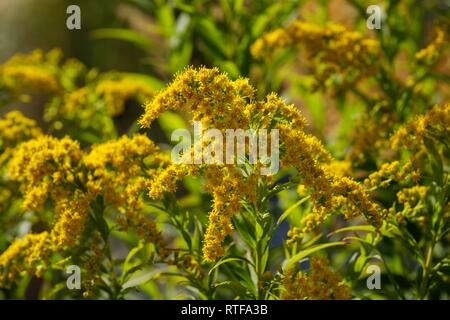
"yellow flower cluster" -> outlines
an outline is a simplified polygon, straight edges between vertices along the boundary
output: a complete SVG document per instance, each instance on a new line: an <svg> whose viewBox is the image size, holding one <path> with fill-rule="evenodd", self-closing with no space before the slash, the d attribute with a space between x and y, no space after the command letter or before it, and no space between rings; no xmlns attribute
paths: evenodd
<svg viewBox="0 0 450 320"><path fill-rule="evenodd" d="M201 68L197 70L193 68L187 68L185 71L177 75L172 83L165 89L155 96L153 100L146 105L144 114L139 121L142 127L149 127L152 122L161 114L165 111L172 110L179 110L191 112L193 121L201 121L204 129L211 128L223 129L244 128L248 127L248 122L242 112L246 105L246 99L251 99L255 90L249 85L248 80L244 79L233 81L223 74L216 68Z"/></svg>
<svg viewBox="0 0 450 320"><path fill-rule="evenodd" d="M189 166L181 164L170 164L155 172L153 169L153 178L149 186L148 194L150 198L155 199L159 199L163 196L164 192L175 192L177 188L177 184L183 177L187 175L190 170Z"/></svg>
<svg viewBox="0 0 450 320"><path fill-rule="evenodd" d="M275 49L301 45L306 49L309 58L315 63L316 69L316 86L327 86L333 82L337 85L349 84L354 83L363 77L371 75L377 71L375 62L380 55L380 48L378 42L372 39L366 38L360 33L353 31L348 31L344 26L337 24L329 24L323 27L300 21L294 21L285 28L281 28L265 34L254 43L251 48L251 52L254 57L268 59Z"/></svg>
<svg viewBox="0 0 450 320"><path fill-rule="evenodd" d="M310 273L298 272L293 269L288 270L284 278L284 291L281 296L281 299L290 300L347 300L351 298L350 289L343 281L341 275L337 272L330 269L328 260L326 258L314 257L310 261Z"/></svg>
<svg viewBox="0 0 450 320"><path fill-rule="evenodd" d="M69 198L63 198L59 199L55 206L55 210L57 215L57 219L50 234L50 239L55 250L62 248L70 248L75 246L81 238L82 233L84 230L88 216L90 198L82 193L83 192L77 190L74 196Z"/></svg>
<svg viewBox="0 0 450 320"><path fill-rule="evenodd" d="M130 138L126 136L100 144L93 146L91 151L84 157L84 163L88 171L86 185L88 190L94 194L105 194L106 200L113 203L118 207L128 205L132 210L140 211L140 204L136 202L137 196L146 185L146 181L141 178L146 175L143 171L143 162L146 157L153 153L157 153L157 148L152 141L144 135L137 134Z"/></svg>
<svg viewBox="0 0 450 320"><path fill-rule="evenodd" d="M295 244L300 244L304 237L303 228L297 227L293 227L287 232L287 236L290 238L286 240L286 244L287 246L291 246Z"/></svg>
<svg viewBox="0 0 450 320"><path fill-rule="evenodd" d="M112 116L117 116L124 112L125 106L125 102L129 99L135 97L140 101L143 102L153 96L153 90L144 82L137 79L124 78L116 80L109 79L99 82L94 91L101 97L103 97L107 105L108 113Z"/></svg>
<svg viewBox="0 0 450 320"><path fill-rule="evenodd" d="M203 252L204 256L207 261L213 261L218 257L222 256L224 252L222 247L222 243L227 235L231 233L233 229L231 221L233 215L241 209L240 201L246 198L249 202L254 203L256 198L256 189L258 181L258 176L254 173L247 177L244 177L238 168L230 168L218 166L211 166L206 169L205 175L207 179L205 189L213 195L213 205L212 210L209 215L209 224L205 234Z"/></svg>
<svg viewBox="0 0 450 320"><path fill-rule="evenodd" d="M158 159L158 148L144 135L137 134L130 138L125 136L102 144L94 145L89 153L84 153L76 142L67 137L60 139L43 135L22 143L15 148L8 166L8 178L19 182L24 195L23 208L33 210L40 210L47 199L51 199L54 205L55 221L50 231L41 234L42 239L30 234L22 240L16 240L0 257L0 268L4 269L6 279L0 279L0 285L7 280L13 280L25 268L30 268L39 257L39 250L44 248L47 255L53 252L61 253L80 244L81 238L88 222L89 210L94 199L100 195L110 204L114 205L122 214L118 219L118 223L125 231L132 227L140 238L153 243L160 257L164 258L167 254L165 241L153 222L142 214L143 206L142 192L150 186L150 178L154 172L147 168L147 157ZM24 263L18 262L16 271L11 265L16 265L12 261L21 258L20 251L24 251Z"/></svg>
<svg viewBox="0 0 450 320"><path fill-rule="evenodd" d="M80 110L80 109L85 110L90 113L85 117L92 116L96 110L93 108L83 108L87 104L92 104L94 101L90 94L90 89L87 87L83 87L76 90L69 92L65 94L64 105L61 109L62 112L68 114L68 116Z"/></svg>
<svg viewBox="0 0 450 320"><path fill-rule="evenodd" d="M427 192L429 188L426 186L414 186L410 188L405 188L400 191L397 193L397 197L399 202L405 204L414 205L419 201L425 199Z"/></svg>
<svg viewBox="0 0 450 320"><path fill-rule="evenodd" d="M355 121L351 139L352 139L350 152L345 156L348 161L361 163L368 158L372 157L377 158L379 150L383 150L389 146L389 133L397 122L396 115L390 111L392 110L384 109L381 116L378 116L372 112L369 114L364 114Z"/></svg>
<svg viewBox="0 0 450 320"><path fill-rule="evenodd" d="M336 176L340 177L351 176L352 164L350 161L346 160L332 160L331 162L325 163L323 165L324 170L330 172L334 173ZM299 190L296 191L299 192Z"/></svg>
<svg viewBox="0 0 450 320"><path fill-rule="evenodd" d="M36 138L42 135L42 130L38 127L37 122L33 120L24 116L20 111L15 110L7 113L4 117L0 118L0 147L5 148L10 148L15 146L21 142L34 138Z"/></svg>
<svg viewBox="0 0 450 320"><path fill-rule="evenodd" d="M17 94L30 91L34 93L47 92L56 92L60 90L60 85L57 76L57 65L59 61L62 53L58 50L53 50L45 54L40 50L36 50L27 55L18 54L0 66L0 83L12 91Z"/></svg>
<svg viewBox="0 0 450 320"><path fill-rule="evenodd" d="M313 189L312 196L316 211L304 219L305 231L309 231L322 222L338 201L347 208L347 217L363 214L374 224L379 225L380 221L376 205L371 202L367 193L360 185L349 178L340 177L320 165L322 161L331 162L331 157L317 138L304 132L303 128L306 122L298 109L291 105L287 105L274 94L269 94L264 101L254 101L254 90L245 79L233 81L216 69L201 68L197 69L189 68L179 74L169 86L158 94L145 108L145 113L139 121L142 126L147 127L165 110L183 110L191 112L194 120L201 121L203 130L214 128L221 130L259 128L278 129L280 134L280 162L282 167L292 167L296 168L306 188ZM205 189L213 194L213 207L209 217L209 225L205 236L204 255L207 260L214 260L223 254L222 241L232 232L231 217L240 210L240 201L245 199L250 202L255 200L254 190L260 180L269 178L252 175L246 176L242 174L237 165L209 165L205 170L207 181ZM164 191L174 191L177 181L190 171L195 175L195 165L183 165L173 164L168 167L153 181L150 196L154 198L160 197Z"/></svg>
<svg viewBox="0 0 450 320"><path fill-rule="evenodd" d="M19 182L24 196L23 208L33 210L39 210L50 196L54 204L55 222L50 231L44 233L46 253L55 252L62 252L79 244L86 225L91 203L96 196L101 195L110 203L114 204L123 215L117 220L124 230L132 227L141 238L154 244L158 253L163 258L166 254L165 248L166 244L161 234L157 229L155 223L141 214L143 207L142 191L149 187L149 180L145 175L152 174L152 170L147 171L145 163L147 158L159 149L145 135L136 135L131 138L125 137L94 146L88 154L82 152L78 144L69 138L59 139L43 135L17 145L8 166L9 178ZM36 243L34 235L28 235L23 240L18 240L0 256L0 260L5 267L5 274L11 281L23 269L12 271L9 262L13 259L19 248L35 248L44 246L41 241ZM25 264L18 263L18 269L30 265L34 256L27 253Z"/></svg>
<svg viewBox="0 0 450 320"><path fill-rule="evenodd" d="M97 245L91 245L90 250L90 254L87 259L82 265L82 269L85 270L85 274L82 277L82 281L83 297L88 298L92 297L95 293L99 291L99 286L101 283L102 266L101 262L104 258L104 250L101 250Z"/></svg>
<svg viewBox="0 0 450 320"><path fill-rule="evenodd" d="M436 35L434 40L426 47L422 49L415 54L415 59L419 62L425 63L429 63L435 61L438 56L439 56L441 52L440 52L445 42L445 38L446 36L444 30L441 28L437 28L436 31Z"/></svg>
<svg viewBox="0 0 450 320"><path fill-rule="evenodd" d="M436 105L424 115L418 116L401 127L399 128L391 138L391 145L394 150L404 146L413 151L418 151L424 144L425 137L441 139L447 140L450 134L450 102L443 105Z"/></svg>
<svg viewBox="0 0 450 320"><path fill-rule="evenodd" d="M167 241L163 237L161 231L159 231L155 222L144 215L140 212L136 212L128 210L125 216L117 219L118 223L122 228L122 230L126 232L130 229L134 230L140 239L142 239L147 243L152 243L156 251L161 259L165 259L169 253L166 249L167 245Z"/></svg>
<svg viewBox="0 0 450 320"><path fill-rule="evenodd" d="M0 256L0 287L9 287L22 272L38 276L42 275L44 267L47 262L49 253L48 242L49 232L43 232L38 234L28 234L21 239L16 239Z"/></svg>
<svg viewBox="0 0 450 320"><path fill-rule="evenodd" d="M395 217L399 223L403 223L406 216L411 221L417 221L422 224L426 221L426 215L422 203L425 199L428 193L429 187L417 185L412 187L403 189L397 192L397 198L399 203L403 204L403 210L396 213Z"/></svg>
<svg viewBox="0 0 450 320"><path fill-rule="evenodd" d="M370 174L368 178L365 179L364 183L368 188L388 187L391 181L401 181L406 179L411 178L416 182L420 177L420 172L414 169L411 162L406 162L405 164L401 165L399 161L392 161L394 162L383 163L378 170Z"/></svg>
<svg viewBox="0 0 450 320"><path fill-rule="evenodd" d="M33 210L41 209L51 192L58 201L58 195L63 189L72 188L78 174L78 167L82 154L78 143L67 137L60 139L48 136L41 136L37 138L30 140L19 145L15 150L8 167L8 174L11 179L19 182L24 196L23 208Z"/></svg>
<svg viewBox="0 0 450 320"><path fill-rule="evenodd" d="M304 227L303 232L310 232L321 223L338 207L342 207L345 217L349 218L361 215L365 216L368 221L376 226L381 226L381 218L378 206L370 200L368 192L358 183L347 177L340 177L319 163L317 157L319 155L325 156L325 149L319 142L300 130L293 129L280 126L280 139L286 147L285 153L281 155L281 162L284 167L292 167L296 168L302 180L301 181L306 188L312 190L311 200L313 201L314 205L313 211L307 215L301 220ZM330 156L325 157L330 159Z"/></svg>
<svg viewBox="0 0 450 320"><path fill-rule="evenodd" d="M82 130L74 130L70 135L78 138L82 137L79 131L87 132L95 134L97 139L101 137L105 139L116 137L113 121L107 111L105 103L97 96L91 87L86 86L63 93L65 94L60 97L53 99L46 109L46 120L51 122L52 129L56 130L78 128Z"/></svg>
<svg viewBox="0 0 450 320"><path fill-rule="evenodd" d="M203 68L197 69L189 68L177 76L170 86L161 92L146 106L145 113L139 123L144 127L148 127L160 114L167 110L181 110L191 112L193 120L202 122L202 131L211 128L216 128L220 130L230 129L249 128L249 120L243 111L247 105L247 99L253 98L254 90L248 83L246 79L231 80L216 68L211 69ZM212 261L223 254L222 242L226 236L230 234L232 229L231 220L232 215L240 209L240 200L245 198L254 199L252 187L256 183L253 176L245 177L242 173L232 166L226 165L213 165L206 169L207 182L205 189L213 194L213 208L210 214L208 228L205 236L204 255L208 261ZM195 175L199 173L194 165L172 164L165 169L152 181L149 193L150 197L155 198L161 197L164 191L174 191L179 180L187 174Z"/></svg>
<svg viewBox="0 0 450 320"><path fill-rule="evenodd" d="M145 169L145 161L148 156L156 156L159 151L152 141L145 135L136 134L131 138L124 136L116 140L112 140L104 143L93 146L91 151L84 157L84 164L88 171L86 185L88 192L94 195L102 194L107 202L111 203L124 215L118 218L118 222L125 231L129 228L134 229L140 237L153 243L161 256L165 255L164 248L166 244L160 232L158 231L154 222L150 220L141 213L143 209L144 205L142 194L144 190L152 185L150 178L153 176L152 171Z"/></svg>
<svg viewBox="0 0 450 320"><path fill-rule="evenodd" d="M148 83L144 77L134 76L118 73L100 73L95 69L88 70L81 62L70 58L62 63L62 55L60 50L55 49L47 53L40 50L36 50L28 54L18 54L14 56L0 67L0 86L3 90L4 99L7 103L18 101L29 102L31 94L46 94L44 110L44 120L50 123L49 127L52 132L62 131L81 142L100 142L115 138L117 134L112 117L119 115L124 111L125 103L133 98L138 103L143 103L153 95L152 85Z"/></svg>

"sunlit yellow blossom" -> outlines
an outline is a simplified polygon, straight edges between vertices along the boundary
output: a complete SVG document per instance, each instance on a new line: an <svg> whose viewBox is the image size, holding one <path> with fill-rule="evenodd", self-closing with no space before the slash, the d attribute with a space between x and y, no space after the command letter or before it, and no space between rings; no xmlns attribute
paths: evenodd
<svg viewBox="0 0 450 320"><path fill-rule="evenodd" d="M48 232L44 232L37 234L28 234L21 239L16 239L5 251L0 254L0 287L8 287L17 279L22 272L26 272L39 276L43 273L43 268L47 261L50 252L48 246Z"/></svg>
<svg viewBox="0 0 450 320"><path fill-rule="evenodd" d="M167 256L168 252L166 249L167 245L166 241L163 237L161 231L158 230L156 223L144 215L143 213L128 209L125 209L124 215L117 219L118 223L122 228L123 231L134 230L141 240L142 239L147 243L153 244L160 258L164 259Z"/></svg>
<svg viewBox="0 0 450 320"><path fill-rule="evenodd" d="M212 261L224 254L222 243L227 235L229 235L233 229L231 219L234 214L241 209L240 199L246 199L250 202L255 202L255 197L256 187L258 182L256 173L244 178L238 169L219 166L211 166L206 169L205 173L207 180L205 189L213 195L213 208L209 216L209 223L205 235L205 243L203 249L203 253L206 260Z"/></svg>
<svg viewBox="0 0 450 320"><path fill-rule="evenodd" d="M59 62L61 55L59 50L55 50L51 51L45 55L41 50L36 50L27 55L18 54L0 66L0 82L15 93L29 92L31 91L35 93L46 92L55 92L61 89L57 76L57 65Z"/></svg>
<svg viewBox="0 0 450 320"><path fill-rule="evenodd" d="M344 160L334 160L328 163L324 163L323 166L326 171L330 172L339 177L350 176L351 174L351 167L352 165L350 161Z"/></svg>
<svg viewBox="0 0 450 320"><path fill-rule="evenodd" d="M56 222L50 234L52 243L57 248L68 248L75 246L80 238L84 229L88 215L89 209L89 198L81 194L81 192L76 192L73 198L64 198L58 201L55 206L56 216Z"/></svg>
<svg viewBox="0 0 450 320"><path fill-rule="evenodd" d="M112 119L109 115L104 104L101 100L95 93L91 87L86 86L66 92L60 97L54 98L51 103L47 105L46 110L45 119L51 123L51 128L57 131L64 130L69 131L70 135L80 141L86 140L82 132L89 132L98 135L98 139L106 139L116 137L116 130Z"/></svg>
<svg viewBox="0 0 450 320"><path fill-rule="evenodd" d="M8 171L9 177L13 180L20 182L22 191L24 194L23 208L27 209L37 209L41 208L53 188L65 187L74 183L82 153L78 143L67 137L60 139L48 136L42 136L23 143L16 148L9 164Z"/></svg>
<svg viewBox="0 0 450 320"><path fill-rule="evenodd" d="M24 141L41 136L43 134L41 129L38 126L35 120L26 117L19 111L14 110L7 113L4 117L0 118L0 147L7 148L12 147Z"/></svg>
<svg viewBox="0 0 450 320"><path fill-rule="evenodd" d="M416 186L409 188L405 188L399 191L397 194L398 201L401 203L410 203L408 204L413 205L415 204L419 201L424 199L426 195L429 188L426 186Z"/></svg>
<svg viewBox="0 0 450 320"><path fill-rule="evenodd" d="M110 201L120 207L124 205L138 195L145 186L145 181L140 178L144 173L142 165L144 159L151 154L157 152L157 148L152 141L145 136L137 134L130 138L126 136L100 144L93 146L91 151L84 157L84 163L88 171L86 185L89 191L95 194L103 194L109 202ZM137 187L136 192L131 187L133 184Z"/></svg>
<svg viewBox="0 0 450 320"><path fill-rule="evenodd" d="M162 197L164 192L175 192L177 188L177 184L183 177L187 175L188 171L187 166L175 164L171 164L171 165L164 169L158 174L155 177L152 181L149 188L149 196L154 199L158 199Z"/></svg>
<svg viewBox="0 0 450 320"><path fill-rule="evenodd" d="M169 110L191 111L193 120L201 121L205 128L229 129L236 128L244 128L248 126L248 122L242 113L242 111L246 105L246 98L253 98L253 88L248 84L248 80L243 79L235 81L230 80L225 74L223 74L216 68L211 69L203 68L197 69L189 68L177 75L173 82L164 90L157 94L153 100L146 105L145 112L139 121L142 127L149 127L151 123L163 112Z"/></svg>
<svg viewBox="0 0 450 320"><path fill-rule="evenodd" d="M280 162L282 167L295 167L305 187L312 190L311 198L315 206L315 215L305 218L305 233L322 222L337 204L342 205L342 201L338 202L334 199L345 197L346 217L351 217L362 214L372 223L379 225L380 221L376 206L369 199L369 195L359 184L348 178L340 177L321 166L323 162L328 162L333 159L317 138L304 132L303 128L306 122L298 109L291 105L287 105L274 94L269 94L264 101L254 101L254 89L243 79L233 81L216 69L195 69L189 68L175 78L167 88L162 91L146 106L145 113L139 121L142 126L147 127L165 110L179 110L190 111L194 120L200 120L204 129L215 128L221 130L238 128L243 129L255 128L278 129L280 136ZM209 224L204 238L205 242L203 252L206 259L212 261L224 253L221 244L225 238L232 230L231 217L241 209L240 201L245 200L251 202L255 200L255 190L259 182L268 178L256 175L244 176L238 165L196 165L203 168L207 181L204 189L213 195L213 208L209 215ZM161 197L164 191L174 191L177 183L194 165L172 164L160 173L150 186L150 197L156 198Z"/></svg>
<svg viewBox="0 0 450 320"><path fill-rule="evenodd" d="M275 49L294 46L301 45L306 49L308 56L316 65L316 84L318 87L323 86L327 86L332 83L338 86L353 83L363 77L371 75L377 70L376 63L374 63L380 55L380 48L378 42L369 38L364 38L362 34L354 31L348 31L344 26L336 24L329 24L323 27L300 21L294 21L285 28L277 29L271 32L265 34L254 43L251 48L252 55L258 58L262 58L269 59Z"/></svg>
<svg viewBox="0 0 450 320"><path fill-rule="evenodd" d="M368 178L364 180L365 185L371 188L384 187L388 187L391 181L400 181L412 178L414 181L417 180L417 175L420 176L420 172L411 165L413 164L409 161L403 164L398 161L392 161L394 162L383 163L378 170L370 174Z"/></svg>
<svg viewBox="0 0 450 320"><path fill-rule="evenodd" d="M424 143L424 138L430 138L447 139L450 134L450 102L443 105L436 105L424 115L418 116L398 129L391 139L392 149L398 149L404 146L412 150L417 151Z"/></svg>
<svg viewBox="0 0 450 320"><path fill-rule="evenodd" d="M315 157L324 152L323 146L321 151L317 150L321 145L308 143L307 135L304 132L284 127L281 127L281 140L286 146L286 153L281 156L281 163L285 166L293 166L297 169L302 180L301 181L304 186L313 190L311 198L315 206L313 212L304 217L302 223L305 225L304 232L308 232L324 221L337 205L342 207L343 197L345 200L345 217L350 218L359 215L363 215L372 223L379 226L381 222L378 208L370 199L368 192L358 183L347 177L340 177L324 168Z"/></svg>
<svg viewBox="0 0 450 320"><path fill-rule="evenodd" d="M397 192L397 198L399 203L403 205L401 209L396 212L395 217L399 223L403 223L407 217L411 221L415 221L422 224L426 221L428 216L427 212L426 207L423 202L427 195L429 188L428 186L415 185L415 186L403 189ZM392 207L390 212L395 213L395 207Z"/></svg>
<svg viewBox="0 0 450 320"><path fill-rule="evenodd" d="M445 41L445 35L446 37L444 30L441 28L437 28L436 31L436 35L433 41L426 47L422 49L418 52L415 55L415 59L420 62L432 62L436 60L436 59L440 54Z"/></svg>
<svg viewBox="0 0 450 320"><path fill-rule="evenodd" d="M148 84L138 79L130 78L121 78L123 79L113 80L109 79L101 81L96 87L95 90L97 94L104 98L108 111L111 116L115 116L123 113L125 106L125 102L134 96L139 102L144 102L150 98L153 94L153 91Z"/></svg>
<svg viewBox="0 0 450 320"><path fill-rule="evenodd" d="M351 298L350 289L345 283L339 273L330 269L328 260L326 258L314 257L310 259L310 269L308 273L302 272L298 272L294 269L287 270L284 280L284 290L281 296L282 299L291 300L347 300Z"/></svg>
<svg viewBox="0 0 450 320"><path fill-rule="evenodd" d="M89 192L95 195L102 195L107 202L114 204L121 214L117 220L124 231L130 229L135 230L139 237L154 244L158 253L162 257L166 255L165 248L166 244L155 223L143 215L144 202L141 195L145 189L159 183L150 181L150 171L145 170L144 164L146 157L158 155L158 149L150 139L144 135L137 134L130 138L126 136L93 146L91 152L84 157L84 164L88 170L86 186Z"/></svg>

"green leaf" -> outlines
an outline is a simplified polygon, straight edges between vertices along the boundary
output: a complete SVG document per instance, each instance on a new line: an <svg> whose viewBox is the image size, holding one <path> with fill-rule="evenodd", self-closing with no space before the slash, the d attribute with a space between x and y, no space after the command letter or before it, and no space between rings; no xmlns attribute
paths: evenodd
<svg viewBox="0 0 450 320"><path fill-rule="evenodd" d="M44 300L48 300L51 299L58 293L63 290L67 289L67 283L64 281L53 286L53 288L41 298Z"/></svg>
<svg viewBox="0 0 450 320"><path fill-rule="evenodd" d="M354 266L354 271L359 274L361 274L364 270L364 268L368 260L372 258L370 257L368 257L362 254L356 259Z"/></svg>
<svg viewBox="0 0 450 320"><path fill-rule="evenodd" d="M234 62L230 61L219 61L217 62L216 62L219 66L221 70L227 73L229 77L235 79L239 78L240 74L240 71L238 67Z"/></svg>
<svg viewBox="0 0 450 320"><path fill-rule="evenodd" d="M348 243L341 241L338 242L334 242L322 244L317 245L310 248L302 251L295 255L291 258L287 260L283 263L283 270L287 270L291 268L293 264L297 263L297 262L306 257L318 251L331 247L345 245Z"/></svg>
<svg viewBox="0 0 450 320"><path fill-rule="evenodd" d="M156 10L156 15L158 19L158 24L165 36L168 37L172 36L175 32L175 20L173 10L170 5L164 5L160 7Z"/></svg>
<svg viewBox="0 0 450 320"><path fill-rule="evenodd" d="M372 226L368 225L359 225L357 226L351 226L338 229L328 234L328 237L330 237L336 234L344 232L353 231L358 231L375 232L376 230L376 228Z"/></svg>
<svg viewBox="0 0 450 320"><path fill-rule="evenodd" d="M140 241L137 246L130 250L123 264L121 280L122 283L127 277L131 268L132 268L131 261L132 258L140 251L145 247L143 246L145 246L143 241Z"/></svg>
<svg viewBox="0 0 450 320"><path fill-rule="evenodd" d="M213 21L205 18L197 18L195 28L205 44L214 56L215 60L226 60L230 57L230 53L228 48L226 44L226 38L224 34L217 28Z"/></svg>
<svg viewBox="0 0 450 320"><path fill-rule="evenodd" d="M292 205L287 209L285 211L279 218L277 221L276 226L277 227L279 227L282 222L288 217L290 213L302 204L307 201L310 197L311 196L307 196L307 197L301 199Z"/></svg>
<svg viewBox="0 0 450 320"><path fill-rule="evenodd" d="M275 3L266 9L266 11L258 16L253 24L251 31L253 37L256 38L260 36L266 29L268 25L276 16L282 9L285 4L283 3Z"/></svg>
<svg viewBox="0 0 450 320"><path fill-rule="evenodd" d="M443 163L441 157L439 153L436 149L433 143L433 139L425 138L424 141L428 151L429 151L429 156L432 173L434 177L434 180L438 182L440 186L441 185L443 184Z"/></svg>
<svg viewBox="0 0 450 320"><path fill-rule="evenodd" d="M241 215L237 215L233 217L233 221L236 228L236 229L249 248L254 248L256 245L255 239L250 235L254 235L254 231L255 227L246 219Z"/></svg>
<svg viewBox="0 0 450 320"><path fill-rule="evenodd" d="M133 276L127 281L122 285L122 290L125 290L129 288L136 287L160 276L162 272L167 268L163 266L158 266L144 270L138 274Z"/></svg>
<svg viewBox="0 0 450 320"><path fill-rule="evenodd" d="M230 258L226 258L219 261L212 267L208 273L209 277L215 269L222 265L232 261L242 261L251 265L253 265L249 260L242 257L228 257Z"/></svg>
<svg viewBox="0 0 450 320"><path fill-rule="evenodd" d="M134 31L128 29L114 28L105 28L101 29L98 29L91 32L91 37L96 40L101 39L105 39L120 40L129 42L146 51L150 51L155 49L155 45L149 39L142 35Z"/></svg>

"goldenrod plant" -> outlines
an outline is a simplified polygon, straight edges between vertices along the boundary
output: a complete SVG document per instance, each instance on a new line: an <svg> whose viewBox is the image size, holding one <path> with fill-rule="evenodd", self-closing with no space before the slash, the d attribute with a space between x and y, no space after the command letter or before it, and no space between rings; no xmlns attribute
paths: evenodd
<svg viewBox="0 0 450 320"><path fill-rule="evenodd" d="M101 28L91 34L96 39L122 39L138 45L159 64L152 74L97 70L75 59L64 59L60 49L19 53L0 64L0 277L0 299L44 299L255 299L259 300L438 299L449 299L450 254L450 130L448 16L439 16L439 7L427 6L431 21L409 1L383 1L384 15L379 31L366 28L366 9L361 1L331 1L352 19L334 21L331 4L321 1L224 1L154 1L151 5L129 0L127 7L147 16L158 31L146 40L138 31ZM139 110L131 121L124 116L131 110ZM161 52L153 45L161 42Z"/></svg>

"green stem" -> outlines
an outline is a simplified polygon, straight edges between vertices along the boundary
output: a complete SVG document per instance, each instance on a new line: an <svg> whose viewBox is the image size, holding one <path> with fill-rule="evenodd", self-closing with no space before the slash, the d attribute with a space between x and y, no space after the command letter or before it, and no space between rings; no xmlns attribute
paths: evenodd
<svg viewBox="0 0 450 320"><path fill-rule="evenodd" d="M430 274L433 251L436 242L435 240L435 236L433 236L430 246L428 248L425 260L425 263L422 274L422 279L419 290L419 299L422 300L426 299L428 292L428 282Z"/></svg>

